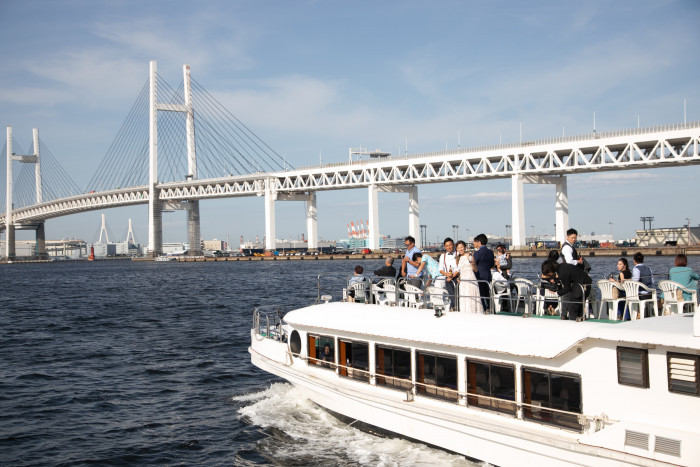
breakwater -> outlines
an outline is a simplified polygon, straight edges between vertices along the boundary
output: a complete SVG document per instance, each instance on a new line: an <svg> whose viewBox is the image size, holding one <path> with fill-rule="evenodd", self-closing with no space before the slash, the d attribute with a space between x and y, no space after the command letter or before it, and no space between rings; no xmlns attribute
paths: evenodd
<svg viewBox="0 0 700 467"><path fill-rule="evenodd" d="M179 257L177 261L194 262L254 261L305 261L328 260L342 260L383 259L391 257L400 259L403 255L403 251L399 253L376 253L354 254L326 254L299 256L292 255L266 256L222 257L217 258L207 257ZM627 247L623 248L610 248L578 249L579 255L587 257L620 257L631 256L638 251L647 256L674 256L680 253L688 255L700 255L700 247L690 247L686 248L678 247L646 248ZM548 249L525 250L514 250L508 251L513 258L540 258L545 259L549 253ZM153 258L135 258L133 260L152 261Z"/></svg>
<svg viewBox="0 0 700 467"><path fill-rule="evenodd" d="M330 254L308 255L248 256L226 257L182 256L175 259L180 262L238 262L261 261L306 261L329 260L376 260L391 257L399 259L404 255L400 253ZM673 247L639 248L635 247L613 248L578 249L580 255L586 257L628 257L639 251L646 257L657 256L674 256L681 253L690 256L700 256L700 246L692 246L690 247ZM522 250L510 250L509 252L513 258L540 258L545 259L550 251L546 249L524 249ZM55 261L44 259L18 258L12 261L0 260L0 264L17 263L50 263ZM96 258L95 261L123 260L142 261L155 261L150 257L108 257L106 258ZM66 261L89 261L86 259L72 259ZM427 254L436 255L441 253L431 253Z"/></svg>

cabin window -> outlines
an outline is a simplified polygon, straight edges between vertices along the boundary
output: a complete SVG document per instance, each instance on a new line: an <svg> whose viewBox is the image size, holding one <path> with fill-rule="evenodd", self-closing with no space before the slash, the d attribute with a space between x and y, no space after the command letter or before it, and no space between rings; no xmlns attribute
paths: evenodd
<svg viewBox="0 0 700 467"><path fill-rule="evenodd" d="M648 354L648 350L635 348L617 347L618 378L618 383L622 385L626 385L644 388L649 388Z"/></svg>
<svg viewBox="0 0 700 467"><path fill-rule="evenodd" d="M514 402L515 398L515 371L514 366L497 364L480 361L467 360L467 375L468 405L475 406L506 413L515 414L516 406Z"/></svg>
<svg viewBox="0 0 700 467"><path fill-rule="evenodd" d="M369 381L369 354L368 343L348 340L339 340L339 361L342 366L339 367L340 375L360 380Z"/></svg>
<svg viewBox="0 0 700 467"><path fill-rule="evenodd" d="M523 384L523 403L525 404L523 413L525 418L549 423L560 426L579 430L582 428L578 420L578 414L582 413L581 388L581 381L580 376L551 372L545 370L522 368Z"/></svg>
<svg viewBox="0 0 700 467"><path fill-rule="evenodd" d="M458 400L457 385L457 358L454 356L445 356L418 351L416 353L416 392L419 394L457 401Z"/></svg>
<svg viewBox="0 0 700 467"><path fill-rule="evenodd" d="M314 335L310 334L308 335L309 363L329 368L335 368L335 339L330 336Z"/></svg>
<svg viewBox="0 0 700 467"><path fill-rule="evenodd" d="M411 350L390 347L381 345L376 345L376 384L408 389L412 389L411 376Z"/></svg>
<svg viewBox="0 0 700 467"><path fill-rule="evenodd" d="M670 392L686 394L700 396L698 382L700 374L700 356L667 352L668 372L668 388Z"/></svg>

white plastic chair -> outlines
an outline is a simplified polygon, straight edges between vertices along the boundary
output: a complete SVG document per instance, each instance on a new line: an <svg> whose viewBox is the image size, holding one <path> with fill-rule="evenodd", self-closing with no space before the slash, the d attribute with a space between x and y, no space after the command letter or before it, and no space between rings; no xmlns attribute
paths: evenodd
<svg viewBox="0 0 700 467"><path fill-rule="evenodd" d="M521 302L524 304L524 312L527 314L531 314L533 310L532 309L532 300L533 296L532 291L534 286L533 282L527 279L521 278L517 278L513 280L517 290L517 302L514 310L512 311L517 311Z"/></svg>
<svg viewBox="0 0 700 467"><path fill-rule="evenodd" d="M375 297L375 303L382 305L387 305L391 306L396 304L396 285L389 283L384 283L382 288L380 289Z"/></svg>
<svg viewBox="0 0 700 467"><path fill-rule="evenodd" d="M347 295L350 296L350 291L354 291L354 301L361 303L368 303L369 297L369 291L370 281L363 281L361 282L355 282L348 285L347 290Z"/></svg>
<svg viewBox="0 0 700 467"><path fill-rule="evenodd" d="M510 289L508 281L500 280L492 280L491 285L492 294L493 298L493 309L495 313L500 312L502 307L502 299L510 299Z"/></svg>
<svg viewBox="0 0 700 467"><path fill-rule="evenodd" d="M623 286L626 296L627 308L629 311L631 319L644 319L646 312L646 305L651 304L653 307L654 316L658 316L657 294L656 290L648 287L639 281L626 280L623 282ZM640 290L648 291L651 295L651 298L646 300L640 298L639 294ZM635 309L638 314L638 318L634 317L633 312Z"/></svg>
<svg viewBox="0 0 700 467"><path fill-rule="evenodd" d="M551 290L544 288L544 293L543 295L539 286L535 296L536 306L536 314L541 316L545 314L545 303L547 302L556 301L557 304L555 310L557 314L561 315L561 301L559 295L555 292Z"/></svg>
<svg viewBox="0 0 700 467"><path fill-rule="evenodd" d="M386 286L392 286L391 291L395 290L395 279L391 278L385 278L380 280L375 284L372 285L372 289L373 303L377 304L386 297Z"/></svg>
<svg viewBox="0 0 700 467"><path fill-rule="evenodd" d="M614 290L618 290L618 292L624 291L624 288L616 283L606 279L601 279L596 283L601 293L601 302L598 317L600 318L604 305L608 315L608 319L613 320L618 320L618 304L621 302L625 302L625 297L622 297L619 293L617 298L614 295Z"/></svg>
<svg viewBox="0 0 700 467"><path fill-rule="evenodd" d="M678 314L682 314L686 304L690 305L690 312L697 312L697 289L689 289L674 281L668 280L661 280L658 285L662 292L664 302L663 307L665 314L674 312ZM684 300L682 293L680 300L678 297L680 292L691 293L691 300Z"/></svg>
<svg viewBox="0 0 700 467"><path fill-rule="evenodd" d="M401 302L401 305L406 306L417 308L421 308L424 304L422 298L423 292L420 288L407 283L404 286L404 298Z"/></svg>
<svg viewBox="0 0 700 467"><path fill-rule="evenodd" d="M451 303L447 290L444 288L436 286L430 286L426 288L426 292L429 301L432 305L433 309L443 311L447 311L450 309Z"/></svg>

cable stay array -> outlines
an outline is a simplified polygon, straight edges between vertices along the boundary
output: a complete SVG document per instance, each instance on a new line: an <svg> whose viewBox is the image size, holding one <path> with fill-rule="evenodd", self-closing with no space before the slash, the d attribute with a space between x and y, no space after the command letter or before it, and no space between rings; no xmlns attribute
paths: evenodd
<svg viewBox="0 0 700 467"><path fill-rule="evenodd" d="M39 143L39 148L41 172L41 180L42 202L74 196L82 191L76 183L40 138ZM19 208L37 204L36 173L36 165L32 163L24 163L13 161L12 177L13 189L12 199L14 208ZM12 148L15 155L29 155L34 154L34 146L32 141L27 152L13 137ZM6 201L6 192L4 188L0 194L0 211L5 211ZM4 162L0 167L0 176L5 186L7 167ZM6 142L2 149L2 155L6 155L7 147Z"/></svg>
<svg viewBox="0 0 700 467"><path fill-rule="evenodd" d="M194 118L197 167L196 179L205 179L283 170L292 167L272 148L218 101L199 83L192 78L191 83ZM87 191L106 191L120 188L147 185L149 178L149 83L146 81L122 126L87 186ZM189 173L187 162L186 114L181 112L159 111L157 115L158 133L158 182L185 181ZM157 75L158 103L184 105L184 82L174 89L161 77Z"/></svg>

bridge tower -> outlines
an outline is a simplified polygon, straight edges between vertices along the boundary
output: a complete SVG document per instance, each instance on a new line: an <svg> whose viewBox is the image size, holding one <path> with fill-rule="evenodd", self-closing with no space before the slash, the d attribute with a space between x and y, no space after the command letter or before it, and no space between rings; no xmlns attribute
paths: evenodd
<svg viewBox="0 0 700 467"><path fill-rule="evenodd" d="M6 259L10 260L16 256L15 247L15 228L25 228L34 229L36 233L36 252L38 256L42 257L46 255L45 244L45 226L43 221L40 221L35 224L23 226L16 226L13 221L12 211L14 207L13 198L12 161L17 161L21 163L30 163L35 164L35 173L36 203L40 205L43 201L40 157L39 144L39 133L37 128L33 128L33 138L34 154L28 155L18 155L13 152L13 132L11 126L7 126L6 132L7 142L6 146L7 150L6 211Z"/></svg>
<svg viewBox="0 0 700 467"><path fill-rule="evenodd" d="M186 129L188 164L187 180L197 180L197 168L194 129L194 119L191 90L190 65L183 65L184 89L184 105L161 103L157 101L157 62L153 59L150 63L150 70L149 141L149 232L148 255L153 256L159 256L162 252L162 218L163 204L158 198L158 142L157 111L182 112L186 114ZM201 254L199 200L189 200L175 205L169 204L168 209L187 209L189 254L194 255Z"/></svg>
<svg viewBox="0 0 700 467"><path fill-rule="evenodd" d="M127 244L131 244L135 245L136 243L135 237L133 231L132 224L132 220L130 217L128 220L128 229L127 236L126 240Z"/></svg>
<svg viewBox="0 0 700 467"><path fill-rule="evenodd" d="M101 216L101 229L100 231L98 243L110 243L106 226L106 218L104 212ZM104 242L103 241L103 233L104 235Z"/></svg>

